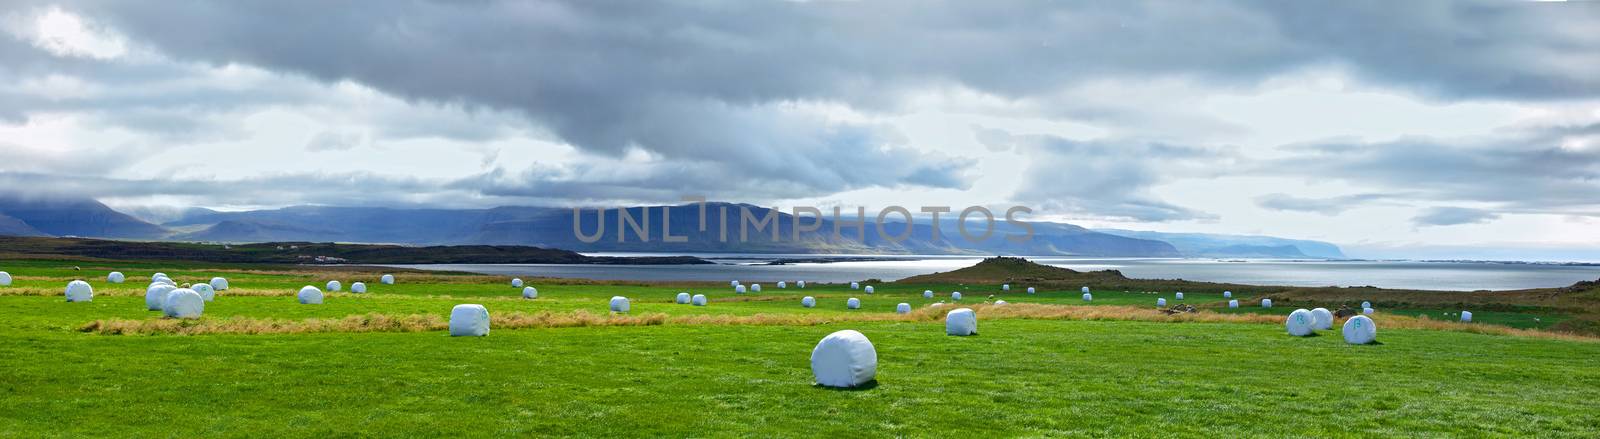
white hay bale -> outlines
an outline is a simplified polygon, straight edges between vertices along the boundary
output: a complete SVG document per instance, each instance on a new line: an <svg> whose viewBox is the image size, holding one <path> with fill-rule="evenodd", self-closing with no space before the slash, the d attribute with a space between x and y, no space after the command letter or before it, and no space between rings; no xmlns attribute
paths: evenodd
<svg viewBox="0 0 1600 439"><path fill-rule="evenodd" d="M816 302L813 296L805 296L802 300L802 306L806 308L811 308L815 306Z"/></svg>
<svg viewBox="0 0 1600 439"><path fill-rule="evenodd" d="M1272 307L1272 303L1271 299L1262 299L1261 303L1261 307L1264 308L1270 308Z"/></svg>
<svg viewBox="0 0 1600 439"><path fill-rule="evenodd" d="M1090 293L1091 291L1089 287L1085 286L1081 287L1081 292L1084 293Z"/></svg>
<svg viewBox="0 0 1600 439"><path fill-rule="evenodd" d="M1083 293L1082 296L1082 300L1086 302L1089 302L1093 300L1093 297L1091 293Z"/></svg>
<svg viewBox="0 0 1600 439"><path fill-rule="evenodd" d="M689 304L691 300L691 295L686 292L681 292L677 294L675 299L675 303L680 304Z"/></svg>
<svg viewBox="0 0 1600 439"><path fill-rule="evenodd" d="M67 302L87 302L92 301L93 295L93 289L87 282L80 280L75 280L68 283L64 291Z"/></svg>
<svg viewBox="0 0 1600 439"><path fill-rule="evenodd" d="M125 275L120 272L110 272L107 277L108 282L118 284L125 282Z"/></svg>
<svg viewBox="0 0 1600 439"><path fill-rule="evenodd" d="M1236 300L1229 300L1228 305L1229 308L1238 308L1239 304L1238 300L1234 299Z"/></svg>
<svg viewBox="0 0 1600 439"><path fill-rule="evenodd" d="M864 335L854 330L841 330L824 337L814 348L811 357L811 365L816 383L823 386L844 388L855 387L872 381L875 377L877 362L877 357L874 346Z"/></svg>
<svg viewBox="0 0 1600 439"><path fill-rule="evenodd" d="M962 296L962 294L958 291L956 292L952 292L951 297L952 300L957 301L961 300Z"/></svg>
<svg viewBox="0 0 1600 439"><path fill-rule="evenodd" d="M1362 308L1372 308L1372 304L1368 301L1364 301L1360 304Z"/></svg>
<svg viewBox="0 0 1600 439"><path fill-rule="evenodd" d="M151 278L153 282L155 279L159 278L166 278L170 279L170 277L166 274L162 272L159 272L152 274Z"/></svg>
<svg viewBox="0 0 1600 439"><path fill-rule="evenodd" d="M154 279L152 282L153 284L157 283L174 286L175 287L177 286L176 282L168 278L163 277L163 278Z"/></svg>
<svg viewBox="0 0 1600 439"><path fill-rule="evenodd" d="M1167 302L1165 298L1158 298L1157 302L1157 306L1159 307L1163 307L1167 306Z"/></svg>
<svg viewBox="0 0 1600 439"><path fill-rule="evenodd" d="M947 335L960 336L976 335L977 331L977 325L975 313L969 308L960 308L950 311L946 316L946 323Z"/></svg>
<svg viewBox="0 0 1600 439"><path fill-rule="evenodd" d="M380 283L385 284L391 285L395 283L395 277L391 274L383 274L380 279Z"/></svg>
<svg viewBox="0 0 1600 439"><path fill-rule="evenodd" d="M703 294L696 294L692 297L691 302L693 306L707 306L707 297Z"/></svg>
<svg viewBox="0 0 1600 439"><path fill-rule="evenodd" d="M614 312L619 312L624 313L629 312L631 308L629 299L621 296L615 296L610 300L609 309Z"/></svg>
<svg viewBox="0 0 1600 439"><path fill-rule="evenodd" d="M908 314L911 310L911 306L907 303L899 303L896 307L896 312L899 314Z"/></svg>
<svg viewBox="0 0 1600 439"><path fill-rule="evenodd" d="M744 285L737 285L736 287L735 285L735 290L736 294L744 294L748 291Z"/></svg>
<svg viewBox="0 0 1600 439"><path fill-rule="evenodd" d="M366 293L367 291L366 285L362 282L355 282L351 284L350 291L353 293Z"/></svg>
<svg viewBox="0 0 1600 439"><path fill-rule="evenodd" d="M858 282L851 282L850 286L852 290L853 289L859 289L859 287L860 287Z"/></svg>
<svg viewBox="0 0 1600 439"><path fill-rule="evenodd" d="M1347 343L1360 345L1372 343L1375 339L1376 335L1376 327L1374 322L1367 316L1356 316L1347 320L1342 329L1344 338Z"/></svg>
<svg viewBox="0 0 1600 439"><path fill-rule="evenodd" d="M1286 318L1286 328L1289 335L1301 337L1311 335L1314 330L1315 318L1309 310L1303 309L1297 309Z"/></svg>
<svg viewBox="0 0 1600 439"><path fill-rule="evenodd" d="M788 284L784 281L780 281L776 284L778 288L782 289L786 289Z"/></svg>
<svg viewBox="0 0 1600 439"><path fill-rule="evenodd" d="M162 310L165 299L170 292L177 289L175 286L164 283L152 283L147 289L145 297L147 309L153 311Z"/></svg>
<svg viewBox="0 0 1600 439"><path fill-rule="evenodd" d="M925 290L923 293L923 297L926 299L930 299L932 298L934 294L932 290Z"/></svg>
<svg viewBox="0 0 1600 439"><path fill-rule="evenodd" d="M752 292L757 292L757 293L761 292L761 285L759 284L752 284L750 288L751 293Z"/></svg>
<svg viewBox="0 0 1600 439"><path fill-rule="evenodd" d="M224 278L220 277L213 277L208 284L211 286L214 291L224 291L228 290L230 286L228 280Z"/></svg>
<svg viewBox="0 0 1600 439"><path fill-rule="evenodd" d="M312 286L304 286L297 294L297 299L300 304L322 304L324 295L322 291Z"/></svg>
<svg viewBox="0 0 1600 439"><path fill-rule="evenodd" d="M1175 295L1175 299L1178 300L1184 300L1184 293L1180 292L1176 292Z"/></svg>
<svg viewBox="0 0 1600 439"><path fill-rule="evenodd" d="M847 301L847 309L860 309L860 300L857 298L849 298Z"/></svg>
<svg viewBox="0 0 1600 439"><path fill-rule="evenodd" d="M342 285L340 282L335 280L336 281L329 281L326 285L326 291L331 292L336 292L342 290Z"/></svg>
<svg viewBox="0 0 1600 439"><path fill-rule="evenodd" d="M946 305L946 303L942 302L938 302L928 305L930 307L941 307Z"/></svg>
<svg viewBox="0 0 1600 439"><path fill-rule="evenodd" d="M511 280L511 285L515 288L520 288L524 286L524 281L519 278L515 278Z"/></svg>
<svg viewBox="0 0 1600 439"><path fill-rule="evenodd" d="M214 301L215 295L215 290L211 285L204 283L197 283L189 288L197 293L206 302Z"/></svg>
<svg viewBox="0 0 1600 439"><path fill-rule="evenodd" d="M1374 313L1375 313L1375 309L1371 308L1364 308L1363 310L1363 314L1366 315L1370 315Z"/></svg>
<svg viewBox="0 0 1600 439"><path fill-rule="evenodd" d="M996 306L1000 306L1008 304L1009 303L1003 300L998 300L994 302L995 307Z"/></svg>
<svg viewBox="0 0 1600 439"><path fill-rule="evenodd" d="M732 280L731 282L730 280L730 287L736 287L740 285L740 282L736 280Z"/></svg>
<svg viewBox="0 0 1600 439"><path fill-rule="evenodd" d="M530 286L528 287L524 287L522 294L523 299L536 299L538 296L538 290L535 288Z"/></svg>
<svg viewBox="0 0 1600 439"><path fill-rule="evenodd" d="M802 289L806 287L806 282L804 281L797 281L797 284L798 288L802 288Z"/></svg>
<svg viewBox="0 0 1600 439"><path fill-rule="evenodd" d="M489 334L490 328L490 317L485 307L478 304L460 304L453 307L450 315L449 328L450 336L485 336Z"/></svg>
<svg viewBox="0 0 1600 439"><path fill-rule="evenodd" d="M1314 328L1318 330L1331 330L1333 323L1333 314L1326 308L1319 307L1311 310L1311 312L1314 318Z"/></svg>
<svg viewBox="0 0 1600 439"><path fill-rule="evenodd" d="M1035 294L1036 291L1034 287L1028 287L1026 291L1029 294Z"/></svg>
<svg viewBox="0 0 1600 439"><path fill-rule="evenodd" d="M1460 322L1472 322L1473 314L1469 311L1460 311Z"/></svg>
<svg viewBox="0 0 1600 439"><path fill-rule="evenodd" d="M0 270L0 286L8 286L12 285L13 281L12 276L8 273Z"/></svg>
<svg viewBox="0 0 1600 439"><path fill-rule="evenodd" d="M1225 291L1223 294L1224 298L1232 298L1233 296L1231 291Z"/></svg>
<svg viewBox="0 0 1600 439"><path fill-rule="evenodd" d="M874 294L875 291L873 286L866 286L864 290L866 294Z"/></svg>
<svg viewBox="0 0 1600 439"><path fill-rule="evenodd" d="M1002 286L1002 290L1005 291L1009 291L1011 288L1009 284L1003 284Z"/></svg>
<svg viewBox="0 0 1600 439"><path fill-rule="evenodd" d="M182 288L171 291L163 301L162 311L166 317L185 319L199 318L203 312L205 301L199 293L191 289Z"/></svg>

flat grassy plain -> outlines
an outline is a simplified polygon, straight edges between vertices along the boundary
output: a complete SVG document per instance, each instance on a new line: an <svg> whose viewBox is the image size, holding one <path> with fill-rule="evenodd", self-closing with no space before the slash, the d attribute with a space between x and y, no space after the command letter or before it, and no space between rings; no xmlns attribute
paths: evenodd
<svg viewBox="0 0 1600 439"><path fill-rule="evenodd" d="M1378 345L1347 346L1336 328L1305 339L1286 336L1276 317L1231 316L1227 313L1278 315L1308 303L1227 310L1220 292L1188 291L1184 302L1202 308L1200 314L1169 318L1147 311L1170 292L1094 290L1095 301L1084 304L1076 287L1001 292L998 283L950 282L875 284L876 295L834 284L782 289L762 279L763 292L736 296L725 282L661 284L528 279L541 297L525 301L507 277L396 271L397 285L378 285L376 269L113 261L0 260L17 281L0 291L0 437L229 437L462 436L875 437L1112 436L1253 437L1433 436L1594 437L1600 426L1600 343L1584 336L1486 330L1538 317L1562 318L1564 310L1536 306L1477 312L1479 323L1418 330L1421 320L1380 308ZM826 333L857 329L873 340L879 356L878 381L864 389L834 390L812 385L809 351ZM201 320L173 323L144 308L143 291L156 270L184 283L227 277L233 287L208 304ZM450 337L437 326L458 303L483 303L494 317L533 316L516 329L497 325L486 338ZM954 289L979 310L979 336L947 337L931 303L946 301ZM366 281L368 294L332 293L323 305L299 305L293 296L300 286ZM60 293L67 281L79 278L94 284L94 302L66 303ZM614 294L633 299L629 317L612 316L605 307ZM709 307L671 303L678 291L708 294ZM1101 312L1089 319L1043 317L1046 311ZM103 276L114 269L129 275L125 284L108 284ZM900 301L920 309L909 317L892 314ZM981 306L991 295L1020 306ZM805 294L819 299L816 309L798 305ZM845 310L848 297L861 298L863 309ZM1235 294L1249 305L1264 291ZM1416 314L1447 312L1445 308L1418 307ZM388 326L373 322L384 318L405 320Z"/></svg>

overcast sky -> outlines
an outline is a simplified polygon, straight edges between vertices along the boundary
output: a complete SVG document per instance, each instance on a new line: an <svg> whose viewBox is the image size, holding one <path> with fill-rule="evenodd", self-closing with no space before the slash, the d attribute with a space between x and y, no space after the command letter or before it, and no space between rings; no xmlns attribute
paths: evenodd
<svg viewBox="0 0 1600 439"><path fill-rule="evenodd" d="M90 195L116 206L157 205L242 209L303 204L477 207L500 205L602 205L673 202L690 195L773 206L1028 205L1036 216L1091 226L1170 231L1260 234L1331 241L1357 256L1518 256L1600 260L1600 3L1389 1L1318 2L702 1L329 2L272 0L196 2L6 2L0 5L0 188Z"/></svg>

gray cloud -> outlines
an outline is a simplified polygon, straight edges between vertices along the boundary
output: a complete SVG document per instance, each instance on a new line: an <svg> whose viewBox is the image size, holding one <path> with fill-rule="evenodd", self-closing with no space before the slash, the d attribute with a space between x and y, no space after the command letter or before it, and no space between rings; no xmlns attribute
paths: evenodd
<svg viewBox="0 0 1600 439"><path fill-rule="evenodd" d="M1431 207L1413 218L1413 223L1419 227L1430 226L1444 226L1468 224L1484 223L1499 219L1500 215L1486 210L1455 207Z"/></svg>
<svg viewBox="0 0 1600 439"><path fill-rule="evenodd" d="M1347 210L1369 204L1373 202L1393 198L1393 196L1384 194L1358 194L1325 198L1317 198L1297 197L1282 193L1273 193L1257 197L1255 201L1258 206L1275 210L1314 213L1331 216L1336 216Z"/></svg>
<svg viewBox="0 0 1600 439"><path fill-rule="evenodd" d="M1013 196L1016 200L1047 209L1083 215L1144 221L1167 221L1217 218L1214 214L1184 207L1158 199L1148 190L1153 186L1180 176L1190 176L1212 172L1205 170L1228 160L1227 152L1212 149L1126 140L1080 141L1045 135L1015 135L1011 136L1031 159L1022 188Z"/></svg>

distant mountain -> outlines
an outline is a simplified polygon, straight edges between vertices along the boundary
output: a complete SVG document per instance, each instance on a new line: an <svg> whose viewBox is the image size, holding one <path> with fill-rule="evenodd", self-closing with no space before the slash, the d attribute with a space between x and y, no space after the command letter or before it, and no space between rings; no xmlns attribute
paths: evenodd
<svg viewBox="0 0 1600 439"><path fill-rule="evenodd" d="M19 219L5 215L0 214L0 236L23 236L27 237L42 236L49 236L49 235L34 228L25 222Z"/></svg>
<svg viewBox="0 0 1600 439"><path fill-rule="evenodd" d="M1099 232L1126 237L1164 241L1176 247L1185 257L1248 257L1271 258L1315 258L1342 259L1346 257L1338 245L1319 241L1288 239L1264 236L1187 233L1171 233L1109 229L1095 229Z"/></svg>
<svg viewBox="0 0 1600 439"><path fill-rule="evenodd" d="M136 239L160 239L169 233L163 228L118 212L95 200L83 198L34 197L0 194L0 214L15 221L1 220L10 226L0 225L0 234L19 236L35 236L46 235Z"/></svg>

